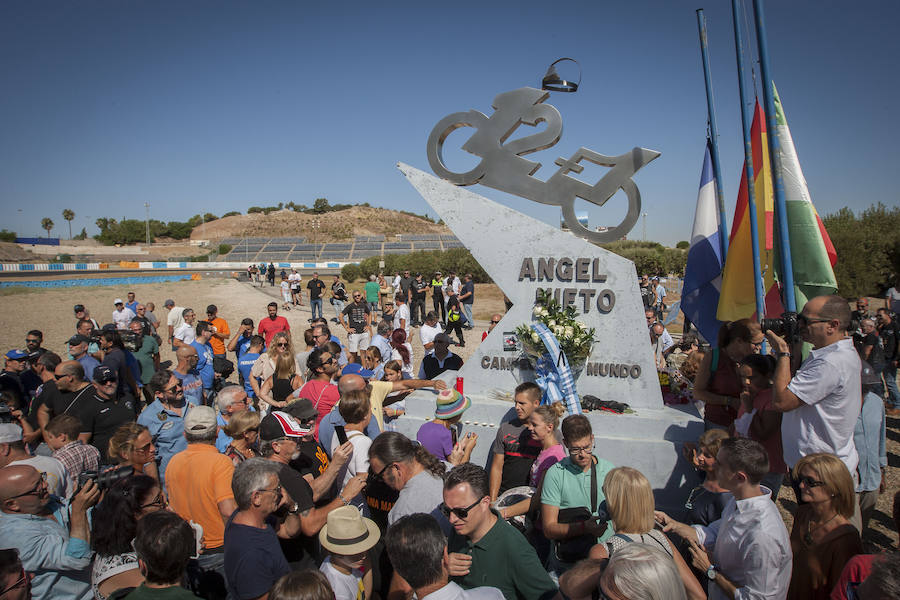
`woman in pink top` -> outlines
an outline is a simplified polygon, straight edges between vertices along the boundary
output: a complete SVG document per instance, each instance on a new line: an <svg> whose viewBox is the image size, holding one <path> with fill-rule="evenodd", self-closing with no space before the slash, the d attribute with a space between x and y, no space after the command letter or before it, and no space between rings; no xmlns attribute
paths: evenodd
<svg viewBox="0 0 900 600"><path fill-rule="evenodd" d="M566 413L566 408L559 401L550 405L542 405L536 408L530 417L526 426L531 433L532 438L541 443L542 449L532 466L528 484L536 490L531 498L523 500L513 505L501 509L500 514L504 519L508 519L538 510L540 506L541 490L544 474L552 465L566 457L565 448L558 439L556 433L560 417ZM535 519L535 524L539 525L539 519Z"/></svg>
<svg viewBox="0 0 900 600"><path fill-rule="evenodd" d="M770 471L760 483L770 489L774 500L777 496L787 470L783 457L781 430L782 413L772 409L772 379L775 370L776 360L770 355L750 354L742 359L738 365L738 371L742 386L740 411L735 422L735 433L759 441L766 449L769 457Z"/></svg>

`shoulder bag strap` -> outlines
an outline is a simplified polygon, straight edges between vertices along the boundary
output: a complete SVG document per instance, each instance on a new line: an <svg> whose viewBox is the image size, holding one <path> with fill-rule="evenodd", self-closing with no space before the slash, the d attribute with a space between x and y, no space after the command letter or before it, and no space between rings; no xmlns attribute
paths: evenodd
<svg viewBox="0 0 900 600"><path fill-rule="evenodd" d="M594 515L597 509L597 474L596 463L593 463L593 458L592 456L591 477L591 514Z"/></svg>

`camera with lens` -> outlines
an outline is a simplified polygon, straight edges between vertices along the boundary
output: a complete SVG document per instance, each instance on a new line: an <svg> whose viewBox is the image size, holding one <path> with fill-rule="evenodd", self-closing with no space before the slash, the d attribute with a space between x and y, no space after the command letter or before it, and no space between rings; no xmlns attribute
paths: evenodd
<svg viewBox="0 0 900 600"><path fill-rule="evenodd" d="M6 424L7 423L16 423L19 421L13 416L12 411L8 405L4 403L0 403L0 423Z"/></svg>
<svg viewBox="0 0 900 600"><path fill-rule="evenodd" d="M81 489L87 481L92 480L101 491L110 487L120 480L130 476L134 473L134 468L129 465L106 471L85 471L79 474L77 482L77 490Z"/></svg>
<svg viewBox="0 0 900 600"><path fill-rule="evenodd" d="M760 320L760 327L764 333L770 331L786 340L790 346L802 341L800 334L800 328L798 314L794 312L785 312L778 318L765 318Z"/></svg>

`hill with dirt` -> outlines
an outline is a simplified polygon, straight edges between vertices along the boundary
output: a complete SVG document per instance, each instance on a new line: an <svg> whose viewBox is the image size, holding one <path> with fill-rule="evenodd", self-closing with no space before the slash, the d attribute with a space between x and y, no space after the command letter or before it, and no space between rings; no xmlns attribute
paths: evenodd
<svg viewBox="0 0 900 600"><path fill-rule="evenodd" d="M267 214L258 213L225 217L195 227L191 234L191 240L218 240L229 237L304 237L310 241L337 241L350 240L357 236L385 235L389 237L398 234L452 234L448 227L436 224L422 217L393 210L374 207L356 206L348 209L317 214L308 214L285 209Z"/></svg>
<svg viewBox="0 0 900 600"><path fill-rule="evenodd" d="M40 257L22 248L18 244L7 242L0 242L0 262L38 262Z"/></svg>

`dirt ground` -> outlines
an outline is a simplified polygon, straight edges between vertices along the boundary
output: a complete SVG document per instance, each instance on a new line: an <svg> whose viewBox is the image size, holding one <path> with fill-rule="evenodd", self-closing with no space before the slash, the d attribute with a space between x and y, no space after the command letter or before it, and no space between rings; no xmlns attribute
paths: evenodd
<svg viewBox="0 0 900 600"><path fill-rule="evenodd" d="M123 297L130 288L141 302L153 301L156 305L156 314L165 328L166 310L162 307L166 298L173 298L177 306L192 307L201 315L209 303L218 305L220 314L234 331L245 316L257 321L266 315L266 306L276 294L276 288L260 288L230 279L206 279L198 281L140 284L130 287L89 287L61 289L6 288L0 292L0 350L23 347L26 331L39 328L44 334L44 346L60 354L66 353L65 342L74 332L73 304L84 304L101 324L110 321L114 298ZM871 552L897 547L898 538L891 516L891 504L894 493L900 488L900 419L887 418L887 448L886 491L879 498L875 514L864 536L865 548ZM478 284L476 288L475 316L476 329L466 332L467 347L452 349L466 360L473 354L492 314L505 313L502 292L493 284ZM309 310L306 306L282 313L291 325L295 345L302 342L302 331L308 326ZM783 487L778 503L788 527L793 523L790 513L795 507L792 490ZM175 360L172 351L166 345L162 350L162 360ZM422 357L421 344L413 343L415 361ZM327 302L324 308L328 319L335 315ZM336 326L333 331L341 338L346 338L343 330ZM681 333L680 322L670 326L670 330Z"/></svg>

